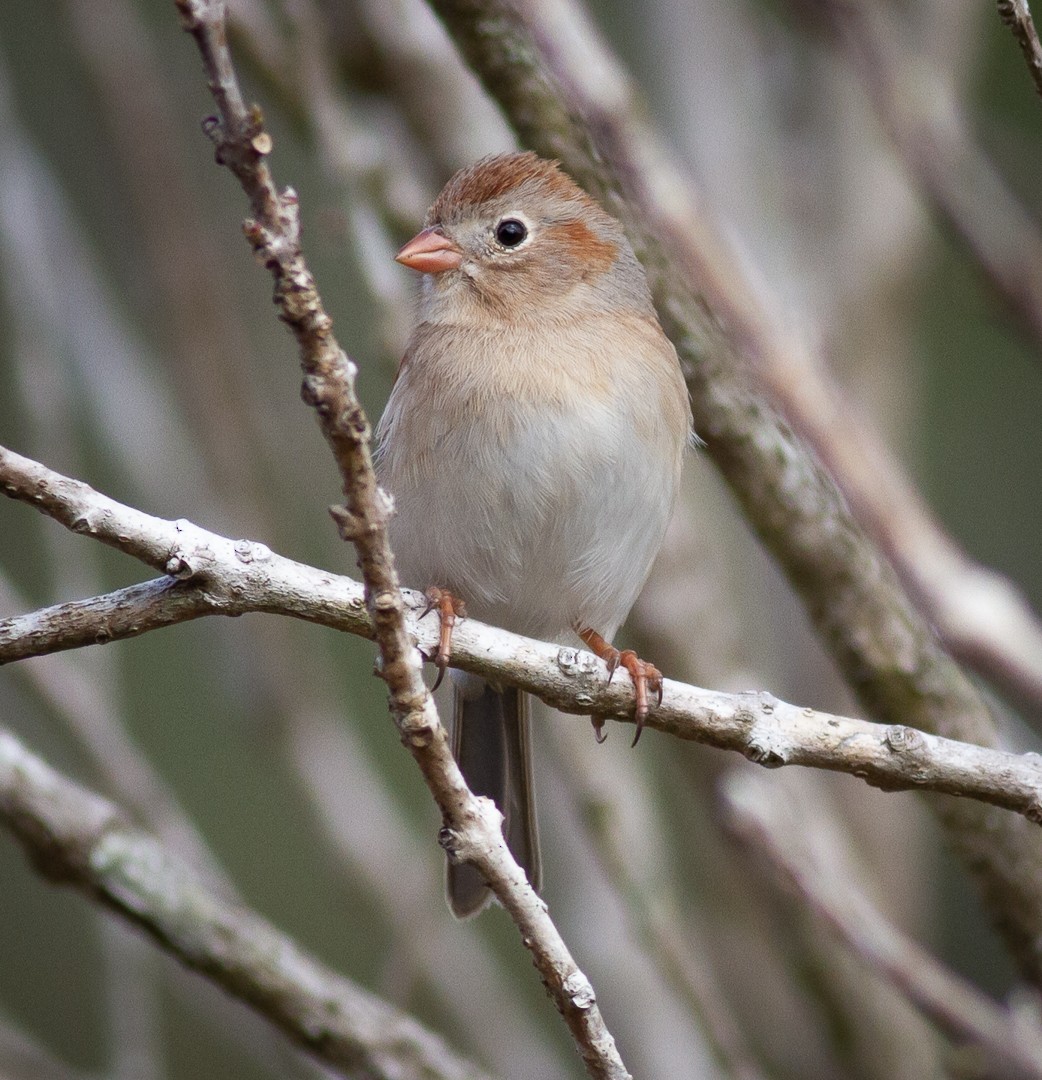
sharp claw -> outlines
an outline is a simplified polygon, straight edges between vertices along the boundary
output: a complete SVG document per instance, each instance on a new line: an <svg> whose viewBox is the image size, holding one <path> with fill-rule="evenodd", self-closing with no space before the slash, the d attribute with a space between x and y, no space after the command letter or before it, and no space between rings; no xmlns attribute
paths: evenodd
<svg viewBox="0 0 1042 1080"><path fill-rule="evenodd" d="M618 651L595 630L577 622L574 629L588 647L605 662L608 669L608 685L618 667L623 666L630 675L634 686L636 732L631 746L636 746L642 734L649 711L649 691L656 696L656 707L662 705L664 689L661 672L653 665L640 659L633 650ZM602 732L604 717L592 717L599 742L603 741Z"/></svg>
<svg viewBox="0 0 1042 1080"><path fill-rule="evenodd" d="M419 618L422 620L436 608L439 604L441 594L440 590L432 586L425 591L425 596L427 603Z"/></svg>
<svg viewBox="0 0 1042 1080"><path fill-rule="evenodd" d="M620 665L620 655L617 651L605 661L608 671L608 678L607 682L610 686L614 675Z"/></svg>
<svg viewBox="0 0 1042 1080"><path fill-rule="evenodd" d="M443 661L442 657L438 656L434 661L438 669L438 674L431 688L431 693L435 692L439 687L443 680L447 666L447 661Z"/></svg>
<svg viewBox="0 0 1042 1080"><path fill-rule="evenodd" d="M636 680L636 705L634 717L636 729L631 748L636 746L642 733L648 712L646 684L642 676L638 676Z"/></svg>
<svg viewBox="0 0 1042 1080"><path fill-rule="evenodd" d="M636 747L644 729L644 718L639 712L635 718L636 728L635 734L631 744L631 749Z"/></svg>
<svg viewBox="0 0 1042 1080"><path fill-rule="evenodd" d="M591 722L594 729L595 741L599 744L603 744L608 736L604 730L605 720L604 716L591 716Z"/></svg>

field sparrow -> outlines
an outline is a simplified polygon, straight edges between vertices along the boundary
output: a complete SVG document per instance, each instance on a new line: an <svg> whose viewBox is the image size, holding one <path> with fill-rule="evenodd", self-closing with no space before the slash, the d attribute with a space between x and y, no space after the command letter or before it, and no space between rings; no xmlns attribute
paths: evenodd
<svg viewBox="0 0 1042 1080"><path fill-rule="evenodd" d="M540 639L562 642L573 631L610 666L628 670L636 687L638 735L652 694L661 693L661 674L630 651L620 653L609 644L644 584L672 513L692 417L675 350L658 323L644 273L620 225L553 163L526 152L485 158L454 175L429 210L424 229L399 252L398 261L424 274L418 318L378 431L377 467L381 483L395 498L390 537L403 584L424 589L443 618L438 663L444 669L454 616L467 612L483 621ZM538 889L540 872L525 694L454 671L454 752L473 791L493 798L503 814L507 843ZM473 866L449 864L449 905L459 918L474 914L488 903L489 888Z"/></svg>

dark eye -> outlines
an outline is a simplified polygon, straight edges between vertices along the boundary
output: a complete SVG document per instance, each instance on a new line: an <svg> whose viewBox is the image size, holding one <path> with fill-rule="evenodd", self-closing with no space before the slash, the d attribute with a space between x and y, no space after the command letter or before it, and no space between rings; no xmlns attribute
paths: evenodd
<svg viewBox="0 0 1042 1080"><path fill-rule="evenodd" d="M496 239L503 247L512 248L520 244L528 235L526 226L518 219L508 218L498 223L495 233Z"/></svg>

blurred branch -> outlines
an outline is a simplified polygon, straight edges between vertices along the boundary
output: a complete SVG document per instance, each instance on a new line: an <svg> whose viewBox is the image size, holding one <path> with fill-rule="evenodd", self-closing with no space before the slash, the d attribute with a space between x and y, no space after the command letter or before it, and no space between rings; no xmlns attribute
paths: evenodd
<svg viewBox="0 0 1042 1080"><path fill-rule="evenodd" d="M343 54L358 46L360 35L375 64L385 92L394 99L409 128L415 145L434 166L435 191L441 187L441 180L456 169L494 150L512 148L512 134L496 107L467 69L459 64L454 46L428 5L421 0L357 0L355 18L334 37Z"/></svg>
<svg viewBox="0 0 1042 1080"><path fill-rule="evenodd" d="M124 924L97 914L107 976L105 983L105 1000L108 1030L109 1064L106 1071L109 1080L165 1080L162 1028L165 1017L165 1001L161 977L161 959L151 944ZM313 1075L318 1080L318 1068Z"/></svg>
<svg viewBox="0 0 1042 1080"><path fill-rule="evenodd" d="M15 835L38 870L53 882L71 885L145 931L167 951L261 1013L298 1044L348 1075L417 1080L476 1080L486 1074L452 1054L439 1038L405 1015L323 967L253 911L217 897L149 835L131 825L117 807L52 770L9 733L0 729L0 819Z"/></svg>
<svg viewBox="0 0 1042 1080"><path fill-rule="evenodd" d="M795 424L840 486L855 515L880 546L947 647L956 657L1009 692L1035 712L1042 710L1042 623L1012 581L970 559L947 535L876 430L828 377L821 361L771 312L768 298L757 300L755 286L737 290L735 278L720 275L716 307L752 344L759 371L789 420ZM813 7L828 20L839 50L860 76L905 165L1017 311L1035 321L1036 343L1042 345L1042 242L1036 224L1029 219L966 133L951 86L888 25L883 7L831 2Z"/></svg>
<svg viewBox="0 0 1042 1080"><path fill-rule="evenodd" d="M666 881L660 867L654 866L656 843L647 836L660 837L665 830L662 818L649 809L651 803L631 754L624 773L612 766L618 760L600 751L592 761L586 752L589 744L581 745L578 732L556 723L551 728L553 759L567 780L568 790L580 808L579 815L605 878L621 898L641 950L653 961L669 988L671 996L692 1014L722 1075L730 1080L765 1080L765 1075L729 1001L696 915L679 903L671 877ZM637 821L627 820L627 809L633 817L633 803L649 811ZM620 801L618 791L626 790L630 798Z"/></svg>
<svg viewBox="0 0 1042 1080"><path fill-rule="evenodd" d="M66 657L51 655L49 660L23 666L22 671L38 695L59 715L100 778L103 788L178 855L205 869L207 880L229 896L235 889L180 803L176 795L143 754L118 718L118 710L104 690ZM68 610L69 628L65 628L59 619L51 620L47 613L64 609L64 604L28 615L0 621L0 663L52 653L52 649L75 648L108 640L110 624L120 637L135 634L135 606L144 619L149 619L149 604L140 604L139 591L148 590L152 583L127 590L134 600L126 610L126 623L117 615L112 621L88 600L80 602L93 612L85 619ZM0 573L0 610L14 611L25 607L25 601ZM178 601L167 604L176 622L184 620ZM165 614L161 614L159 625L169 624Z"/></svg>
<svg viewBox="0 0 1042 1080"><path fill-rule="evenodd" d="M843 945L804 916L800 905L759 886L758 869L724 829L719 811L718 782L732 772L757 772L735 764L731 756L667 751L669 763L657 762L655 782L662 792L653 805L668 805L662 833L671 827L683 841L698 873L697 886L680 887L681 862L674 854L663 874L634 873L634 845L620 829L619 782L608 782L590 817L598 849L606 845L625 866L616 880L633 882L625 895L636 921L661 922L663 943L670 933L678 939L663 960L666 971L685 962L693 990L702 990L707 1006L722 995L724 1008L738 1006L743 1026L767 1031L780 1023L798 1048L810 1045L792 1018L797 1007L788 994L829 1018L826 1056L834 1056L861 1080L913 1080L942 1075L940 1042L905 996L880 978L867 977ZM682 679L729 689L765 684L756 666L772 659L755 645L751 621L763 616L763 589L754 586L741 640L722 646L721 636L737 632L734 598L739 591L727 565L721 567L708 531L721 525L712 512L713 487L706 476L697 488L701 499L681 505L651 577L627 623L641 654L667 658L659 665ZM759 773L765 797L787 799L796 805L796 819L827 819L836 849L868 877L887 882L882 898L888 912L928 919L934 900L924 837L926 807L904 798L880 798L868 787L853 788L822 771L788 770L770 776ZM570 784L588 786L604 771L598 756L565 764ZM807 693L836 695L815 682L807 651L796 652L801 678L815 688ZM772 1076L770 1064L786 1057L776 1039L766 1054L761 1039L754 1042ZM821 1061L800 1063L803 1076L824 1075L830 1069ZM678 821L669 792L679 789L686 820ZM776 643L786 649L810 630L793 628L793 634ZM569 728L559 724L550 731L560 745ZM741 1007L749 993L761 999L747 1012ZM690 577L710 576L711 582L690 583ZM691 891L698 894L697 908L688 901ZM729 933L738 924L745 928L740 936Z"/></svg>
<svg viewBox="0 0 1042 1080"><path fill-rule="evenodd" d="M297 88L305 120L325 172L342 195L340 203L354 259L378 307L383 345L395 371L407 336L411 310L411 296L392 256L399 246L393 237L422 218L429 198L417 175L416 151L398 125L389 123L386 114L366 120L358 115L362 110L352 107L333 70L328 28L311 0L302 0L291 7L295 35L293 86Z"/></svg>
<svg viewBox="0 0 1042 1080"><path fill-rule="evenodd" d="M1026 0L998 0L997 6L998 12L1004 24L1010 28L1021 49L1037 92L1042 96L1042 46Z"/></svg>
<svg viewBox="0 0 1042 1080"><path fill-rule="evenodd" d="M950 83L908 39L908 35L891 22L891 15L880 5L832 0L806 5L800 0L791 0L803 11L811 11L828 31L837 51L860 79L882 125L892 141L897 154L941 220L953 230L1033 342L1036 352L1042 347L1042 240L1037 223L1029 217L968 133Z"/></svg>
<svg viewBox="0 0 1042 1080"><path fill-rule="evenodd" d="M257 493L264 490L269 478L265 460L265 429L257 422L259 386L229 359L239 353L249 332L235 299L232 253L224 249L208 212L184 213L185 206L198 206L205 200L199 176L192 171L190 152L196 133L179 124L181 106L170 71L160 61L164 49L151 32L143 9L131 0L90 0L66 5L68 27L97 96L96 109L109 139L105 148L120 172L126 213L145 261L138 272L148 277L151 331L162 341L167 378L156 379L150 368L151 395L167 398L161 411L163 427L175 426L179 416L190 426L191 452L178 454L177 463L205 461L208 481L219 491L218 505L233 518L250 502L256 516ZM149 437L148 461L161 460L162 471L147 470L148 490L170 468L171 452ZM87 338L85 344L90 386L111 361L100 357L103 346ZM62 311L74 289L61 258L54 303ZM123 397L123 384L99 387L98 397L110 408ZM151 432L152 423L131 424L111 422L113 432L135 427ZM93 321L113 317L100 306L89 311ZM191 493L196 506L203 489L197 485ZM121 460L133 457L120 446L115 450ZM65 256L65 234L54 242ZM177 432L184 442L189 432Z"/></svg>
<svg viewBox="0 0 1042 1080"><path fill-rule="evenodd" d="M831 927L866 964L893 982L929 1019L951 1038L968 1041L986 1051L992 1063L1014 1068L1016 1078L1042 1078L1042 1027L1024 1015L999 1007L969 983L956 976L888 922L863 893L853 886L851 869L836 865L834 850L826 857L822 826L808 827L803 819L797 820L773 795L768 801L754 778L734 771L727 779L723 791L728 814L728 827L744 844L766 856L776 873L806 902L815 918Z"/></svg>
<svg viewBox="0 0 1042 1080"><path fill-rule="evenodd" d="M82 1073L68 1065L4 1019L0 1019L0 1075L6 1080L98 1080L93 1074Z"/></svg>
<svg viewBox="0 0 1042 1080"><path fill-rule="evenodd" d="M96 676L97 664L91 670L73 662L72 654L52 654L17 669L31 687L57 715L86 756L105 794L115 799L125 812L155 835L166 850L190 865L208 888L229 901L239 901L236 887L179 801L177 794L153 766L125 727L119 709ZM264 1072L285 1076L285 1062L280 1060L278 1034L260 1021L245 1027L236 1005L223 995L200 996L197 986L175 981L176 992L213 1028L229 1035ZM0 610L15 611L26 606L17 592L0 574ZM318 1066L302 1053L298 1063L307 1075L318 1075ZM111 1036L120 1053L127 1049L121 1033ZM116 1002L111 1010L114 1021L126 1019ZM128 988L116 989L111 978L109 992L117 996ZM99 619L97 631L103 637L104 619ZM92 631L85 629L85 637L89 643Z"/></svg>
<svg viewBox="0 0 1042 1080"><path fill-rule="evenodd" d="M285 614L367 637L376 633L365 613L362 589L356 582L277 556L262 545L220 537L183 520L170 523L125 506L0 446L0 491L34 505L75 531L112 545L167 573L164 579L0 622L0 663L59 649L113 640L208 613L235 616L254 611ZM942 738L899 724L888 727L786 704L765 693L722 694L666 680L663 702L647 720L649 728L737 752L766 767L796 764L850 773L886 790L918 788L983 800L1042 823L1042 757L1009 753ZM609 682L606 666L590 653L524 638L466 619L454 632L453 666L514 683L564 712L632 719L632 687L622 680ZM416 621L415 612L427 606L416 593L402 605L402 633L418 667L420 651L434 652L437 639L436 620ZM436 785L455 784L453 778L437 777ZM439 790L439 803L456 795ZM501 843L496 821L488 823Z"/></svg>
<svg viewBox="0 0 1042 1080"><path fill-rule="evenodd" d="M815 453L782 422L749 377L750 357L762 367L789 347L776 317L765 308L750 277L718 235L692 189L649 126L633 87L578 8L565 0L431 0L466 60L499 102L526 146L556 159L623 221L647 270L660 315L685 364L697 429L748 517L800 593L818 631L854 689L880 719L987 745L995 740L994 725L974 687L943 650L877 549L854 519L836 482L823 471ZM1042 846L1021 821L964 800L936 805L953 843L982 890L993 917L1022 970L1036 985L1042 983Z"/></svg>
<svg viewBox="0 0 1042 1080"><path fill-rule="evenodd" d="M369 294L378 307L382 342L397 363L406 336L409 306L404 277L390 257L399 245L393 238L409 230L427 209L429 195L419 177L416 148L407 143L403 126L392 122L385 110L372 117L341 89L330 54L329 29L310 0L302 0L285 13L294 29L280 36L270 24L270 12L254 0L234 0L227 9L235 46L253 68L262 70L275 100L292 114L313 143L325 174L334 186L350 256L364 275Z"/></svg>
<svg viewBox="0 0 1042 1080"><path fill-rule="evenodd" d="M935 631L955 656L1011 694L1035 714L1042 710L1042 625L1019 589L1009 579L969 558L944 530L867 418L817 370L814 358L797 342L781 340L772 354L763 354L762 374L778 402L840 486L855 516L869 531L900 576Z"/></svg>
<svg viewBox="0 0 1042 1080"><path fill-rule="evenodd" d="M277 191L265 160L273 147L257 107L246 108L228 49L223 3L218 0L175 0L183 24L199 48L219 115L206 124L220 163L227 165L239 180L256 216L243 226L257 256L274 277L278 312L297 340L304 373L303 397L314 409L341 473L346 505L333 511L343 538L353 541L365 584L365 597L381 659L380 674L387 685L391 711L404 743L414 757L443 816L443 839L450 856L475 865L514 921L553 1000L565 1020L590 1076L621 1080L629 1076L605 1024L590 983L576 965L547 910L512 857L501 833L502 816L491 800L476 798L467 788L422 677L421 662L408 633L404 604L385 528L393 503L377 484L370 453L370 425L355 392L355 368L338 343L302 251L297 197L292 190Z"/></svg>

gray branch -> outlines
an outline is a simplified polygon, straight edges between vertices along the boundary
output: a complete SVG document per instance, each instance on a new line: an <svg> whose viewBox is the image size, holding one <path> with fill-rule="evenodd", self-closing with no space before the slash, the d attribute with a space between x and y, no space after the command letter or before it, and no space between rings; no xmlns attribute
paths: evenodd
<svg viewBox="0 0 1042 1080"><path fill-rule="evenodd" d="M0 727L0 819L16 836L39 871L55 882L71 885L146 931L162 948L261 1013L304 1049L350 1075L397 1080L487 1080L487 1074L453 1054L438 1037L401 1012L324 967L257 914L210 891L191 870L168 853L153 837L132 825L115 805L60 775Z"/></svg>
<svg viewBox="0 0 1042 1080"><path fill-rule="evenodd" d="M260 544L221 537L183 520L171 523L123 505L40 464L0 447L0 490L31 503L69 527L171 572L169 576L102 596L56 606L0 622L0 664L33 655L114 640L206 614L240 615L256 611L288 615L372 639L374 632L360 583L279 556ZM1036 754L1019 755L935 736L900 723L890 726L822 713L783 702L764 692L724 694L666 680L662 705L654 709L646 725L670 735L733 751L769 768L795 764L848 773L886 790L921 789L970 798L1018 812L1034 822L1042 822L1042 757ZM520 686L567 714L597 714L632 723L633 693L628 678L620 674L609 683L606 665L588 652L528 639L466 619L454 632L453 666ZM419 618L426 605L421 594L409 593L404 612L407 638L429 654L437 644L437 618ZM500 842L495 820L485 842Z"/></svg>

